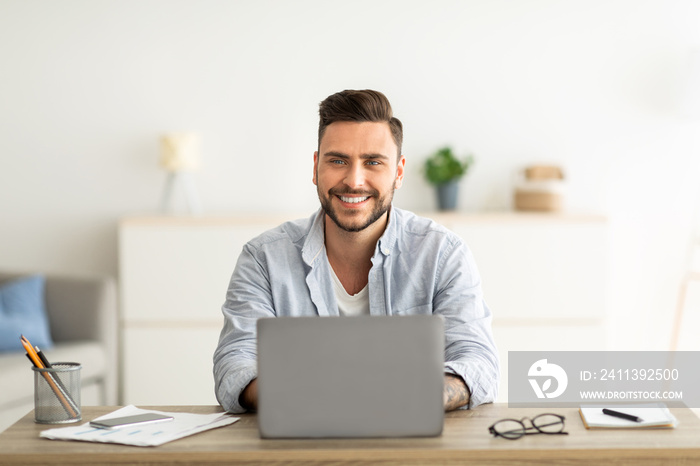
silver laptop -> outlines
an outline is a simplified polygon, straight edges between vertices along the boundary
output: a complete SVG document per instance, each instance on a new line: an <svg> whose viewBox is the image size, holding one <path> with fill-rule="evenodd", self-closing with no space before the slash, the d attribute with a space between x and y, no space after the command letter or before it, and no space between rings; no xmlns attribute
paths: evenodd
<svg viewBox="0 0 700 466"><path fill-rule="evenodd" d="M440 436L443 427L444 341L444 326L442 316L420 316L372 317L284 317L260 319L257 323L258 365L258 417L260 436L265 438L381 437Z"/></svg>

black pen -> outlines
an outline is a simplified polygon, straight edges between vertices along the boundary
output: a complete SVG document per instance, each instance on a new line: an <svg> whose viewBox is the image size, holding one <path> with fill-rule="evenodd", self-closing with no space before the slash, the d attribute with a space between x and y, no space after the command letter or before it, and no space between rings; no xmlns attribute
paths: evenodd
<svg viewBox="0 0 700 466"><path fill-rule="evenodd" d="M609 409L605 408L602 410L604 414L624 419L636 422L641 422L644 421L640 418L636 416L616 411Z"/></svg>
<svg viewBox="0 0 700 466"><path fill-rule="evenodd" d="M52 368L52 366L47 359L43 353L39 348L35 346L35 349L45 368Z"/></svg>

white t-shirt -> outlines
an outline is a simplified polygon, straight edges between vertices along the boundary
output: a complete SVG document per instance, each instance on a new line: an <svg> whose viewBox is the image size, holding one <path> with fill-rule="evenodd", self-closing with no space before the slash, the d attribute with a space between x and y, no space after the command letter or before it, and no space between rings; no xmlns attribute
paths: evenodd
<svg viewBox="0 0 700 466"><path fill-rule="evenodd" d="M340 315L343 316L351 316L370 315L369 306L369 302L368 285L367 285L355 295L348 294L331 266L330 268L334 284L334 289Z"/></svg>

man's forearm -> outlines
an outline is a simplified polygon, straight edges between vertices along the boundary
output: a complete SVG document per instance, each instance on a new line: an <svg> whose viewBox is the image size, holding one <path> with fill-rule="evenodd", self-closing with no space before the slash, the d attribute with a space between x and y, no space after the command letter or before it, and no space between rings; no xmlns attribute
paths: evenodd
<svg viewBox="0 0 700 466"><path fill-rule="evenodd" d="M257 378L251 381L246 387L241 394L239 398L239 402L243 408L250 412L254 412L257 411Z"/></svg>
<svg viewBox="0 0 700 466"><path fill-rule="evenodd" d="M461 377L451 374L445 374L444 389L444 407L445 411L452 411L467 405L470 399L470 391Z"/></svg>

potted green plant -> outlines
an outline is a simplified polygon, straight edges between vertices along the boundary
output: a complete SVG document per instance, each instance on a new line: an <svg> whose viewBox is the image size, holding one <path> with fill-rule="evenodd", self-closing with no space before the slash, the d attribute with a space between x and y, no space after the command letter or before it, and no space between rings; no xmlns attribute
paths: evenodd
<svg viewBox="0 0 700 466"><path fill-rule="evenodd" d="M440 210L455 210L458 195L459 181L466 174L474 161L473 155L469 155L462 159L457 158L450 147L445 147L436 151L425 161L424 170L424 174L427 181L436 187L438 198L438 205Z"/></svg>

